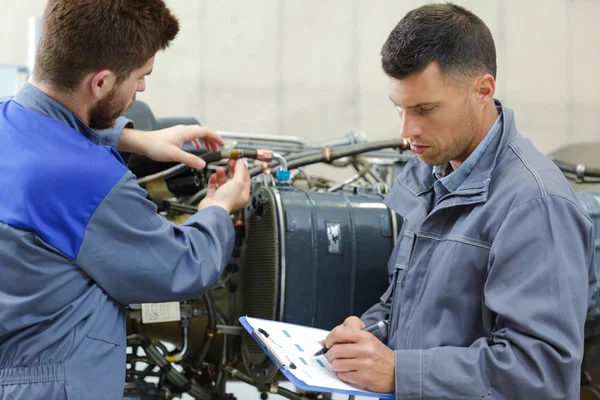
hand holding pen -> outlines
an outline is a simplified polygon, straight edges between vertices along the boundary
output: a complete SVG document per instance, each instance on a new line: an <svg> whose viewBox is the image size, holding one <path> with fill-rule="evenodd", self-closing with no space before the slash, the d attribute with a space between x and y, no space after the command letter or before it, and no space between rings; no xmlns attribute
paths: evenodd
<svg viewBox="0 0 600 400"><path fill-rule="evenodd" d="M375 333L379 332L382 334L376 336L380 337L384 335L387 330L388 320L384 320L382 321L378 321L369 325L368 325L361 329L363 331L375 334ZM315 353L314 357L320 356L326 354L329 349L330 348L324 347Z"/></svg>
<svg viewBox="0 0 600 400"><path fill-rule="evenodd" d="M387 321L382 321L364 327L364 323L355 315L346 319L343 324L336 327L330 331L323 344L329 347L326 351L326 359L332 369L342 381L374 392L387 393L395 392L395 351L386 345L388 333Z"/></svg>

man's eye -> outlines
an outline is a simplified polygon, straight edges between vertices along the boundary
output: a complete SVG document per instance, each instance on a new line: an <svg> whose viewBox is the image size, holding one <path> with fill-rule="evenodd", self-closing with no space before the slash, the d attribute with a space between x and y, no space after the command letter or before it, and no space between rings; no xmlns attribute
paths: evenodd
<svg viewBox="0 0 600 400"><path fill-rule="evenodd" d="M427 107L423 108L424 107L417 109L418 113L423 115L428 114L435 110L435 107Z"/></svg>

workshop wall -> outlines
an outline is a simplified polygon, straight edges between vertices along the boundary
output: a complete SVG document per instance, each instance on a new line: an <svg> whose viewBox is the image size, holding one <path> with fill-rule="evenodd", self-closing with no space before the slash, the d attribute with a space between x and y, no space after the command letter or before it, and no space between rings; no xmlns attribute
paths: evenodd
<svg viewBox="0 0 600 400"><path fill-rule="evenodd" d="M294 135L316 142L343 135L352 130L364 130L372 140L398 135L399 125L396 113L387 97L387 80L380 68L379 50L389 32L407 11L427 2L415 0L257 0L250 1L166 0L181 21L182 31L171 47L157 56L154 72L148 80L148 90L137 98L148 102L157 116L192 115L209 126L222 130ZM523 135L530 138L542 151L547 152L567 143L600 139L600 0L459 0L461 4L475 12L488 24L495 38L498 54L497 98L515 110L518 127ZM0 0L0 32L3 39L0 45L0 63L27 63L27 20L30 15L41 16L45 2L41 0L16 1Z"/></svg>

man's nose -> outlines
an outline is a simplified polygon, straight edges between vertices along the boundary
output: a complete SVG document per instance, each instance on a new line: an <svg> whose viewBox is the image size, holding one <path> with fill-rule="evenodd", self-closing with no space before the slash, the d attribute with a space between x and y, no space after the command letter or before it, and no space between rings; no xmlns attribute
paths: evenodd
<svg viewBox="0 0 600 400"><path fill-rule="evenodd" d="M416 120L412 117L408 117L405 112L401 119L401 129L400 136L403 138L409 138L414 136L418 136L422 133L422 129Z"/></svg>

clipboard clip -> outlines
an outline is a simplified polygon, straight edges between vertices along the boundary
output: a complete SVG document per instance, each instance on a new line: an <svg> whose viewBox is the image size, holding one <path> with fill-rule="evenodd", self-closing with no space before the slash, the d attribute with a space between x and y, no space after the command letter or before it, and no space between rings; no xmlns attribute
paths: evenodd
<svg viewBox="0 0 600 400"><path fill-rule="evenodd" d="M261 328L259 328L252 331L252 335L269 353L272 357L278 367L288 369L288 370L297 368L295 364L288 358L284 351L282 347L274 341L270 336L268 332Z"/></svg>

